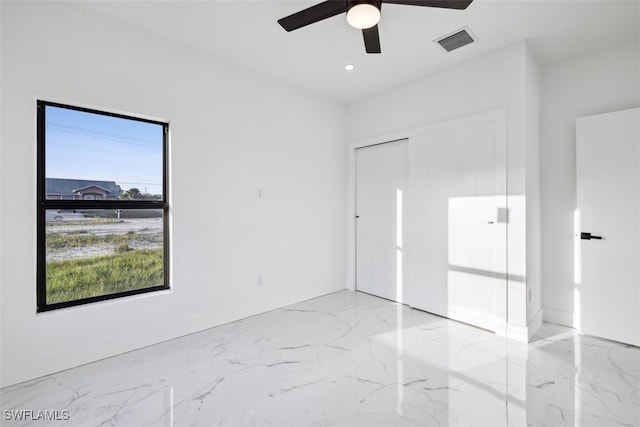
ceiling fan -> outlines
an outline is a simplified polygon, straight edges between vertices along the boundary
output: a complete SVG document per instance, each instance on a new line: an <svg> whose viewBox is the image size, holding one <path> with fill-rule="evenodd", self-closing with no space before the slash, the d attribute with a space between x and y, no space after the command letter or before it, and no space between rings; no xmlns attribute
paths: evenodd
<svg viewBox="0 0 640 427"><path fill-rule="evenodd" d="M378 28L382 3L441 8L462 10L467 8L473 0L328 0L278 20L278 22L285 30L289 32L345 12L348 23L355 28L362 30L366 52L370 54L381 52Z"/></svg>

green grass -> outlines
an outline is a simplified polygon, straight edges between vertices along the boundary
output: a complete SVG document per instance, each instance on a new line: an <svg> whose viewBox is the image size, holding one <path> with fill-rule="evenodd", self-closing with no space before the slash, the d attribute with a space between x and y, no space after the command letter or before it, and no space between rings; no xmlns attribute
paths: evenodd
<svg viewBox="0 0 640 427"><path fill-rule="evenodd" d="M163 252L161 248L156 250L146 250L130 251L119 254L87 258L47 262L47 304L69 301L154 286L163 285Z"/></svg>
<svg viewBox="0 0 640 427"><path fill-rule="evenodd" d="M118 245L123 243L140 242L161 244L163 240L162 233L137 233L130 231L125 234L116 234L98 235L79 230L76 231L57 233L48 233L46 237L46 247L48 252L65 249L91 246L94 245L113 244Z"/></svg>
<svg viewBox="0 0 640 427"><path fill-rule="evenodd" d="M133 238L134 236L130 235L118 234L98 235L76 231L69 233L49 233L46 237L46 246L48 251L56 249L60 249L82 247L101 244L111 244L120 243Z"/></svg>

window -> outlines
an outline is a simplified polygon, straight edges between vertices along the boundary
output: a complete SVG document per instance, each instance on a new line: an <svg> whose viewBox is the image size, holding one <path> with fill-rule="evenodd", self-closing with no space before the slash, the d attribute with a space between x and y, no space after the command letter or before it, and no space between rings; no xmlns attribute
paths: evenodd
<svg viewBox="0 0 640 427"><path fill-rule="evenodd" d="M168 255L167 155L168 123L55 103L37 101L37 312L44 311L169 288Z"/></svg>

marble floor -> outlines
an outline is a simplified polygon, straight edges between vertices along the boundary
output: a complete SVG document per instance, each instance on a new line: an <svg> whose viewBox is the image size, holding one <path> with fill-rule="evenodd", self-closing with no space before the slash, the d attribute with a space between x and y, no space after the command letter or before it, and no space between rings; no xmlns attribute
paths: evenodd
<svg viewBox="0 0 640 427"><path fill-rule="evenodd" d="M571 329L544 323L531 345L510 342L489 332L365 294L342 291L212 329L0 390L1 425L127 426L307 426L326 425L349 426L564 426L640 426L640 349L577 334ZM61 421L7 421L7 410L59 410Z"/></svg>

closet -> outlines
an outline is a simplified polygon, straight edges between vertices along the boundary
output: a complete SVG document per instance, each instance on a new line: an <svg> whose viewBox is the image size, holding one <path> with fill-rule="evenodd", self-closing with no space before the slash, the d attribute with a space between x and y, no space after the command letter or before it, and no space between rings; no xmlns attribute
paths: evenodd
<svg viewBox="0 0 640 427"><path fill-rule="evenodd" d="M505 142L499 137L495 120L452 121L443 126L434 126L405 139L356 148L355 202L356 206L356 289L433 313L495 331L505 324L507 271L507 232L508 210L506 193Z"/></svg>

